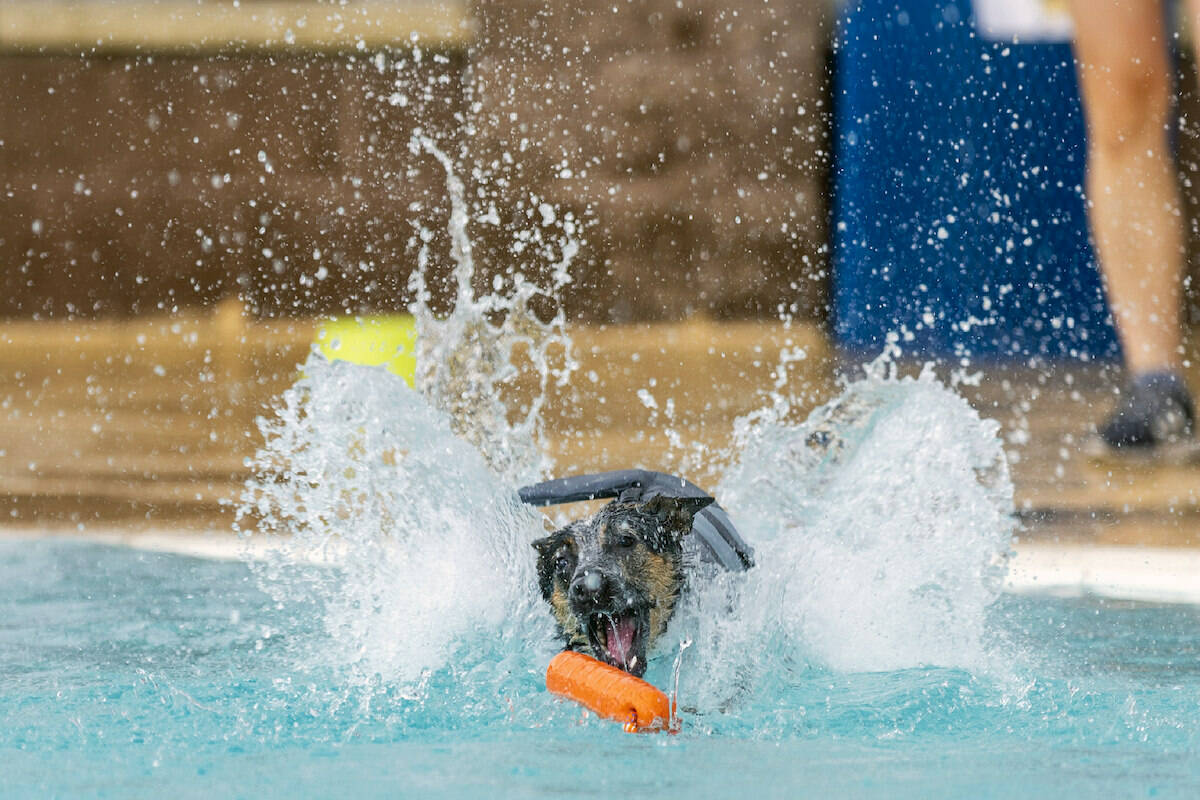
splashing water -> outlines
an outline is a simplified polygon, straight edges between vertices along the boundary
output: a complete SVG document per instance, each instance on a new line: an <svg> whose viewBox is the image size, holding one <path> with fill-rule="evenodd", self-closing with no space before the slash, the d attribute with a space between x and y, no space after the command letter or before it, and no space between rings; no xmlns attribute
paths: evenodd
<svg viewBox="0 0 1200 800"><path fill-rule="evenodd" d="M556 644L550 617L536 590L529 542L543 533L542 517L517 501L516 486L547 473L539 442L541 399L551 381L566 382L572 368L561 314L544 324L529 312L529 300L545 291L518 280L513 295L476 297L462 188L447 157L426 139L413 141L446 166L458 291L454 312L442 320L429 312L423 273L414 278L420 336L419 393L385 370L309 357L302 379L285 395L275 418L260 422L266 442L241 507L243 526L280 542L275 555L258 568L261 581L278 603L320 600L329 644L318 658L349 666L363 683L379 680L424 703L471 696L477 702L444 704L450 716L502 714L501 696L541 694L540 676ZM802 423L787 422L792 404L777 392L738 427L732 463L716 493L756 552L755 570L696 583L647 675L661 686L671 681L671 657L688 638L696 643L682 664L681 706L703 713L751 707L815 670L871 671L933 665L985 671L989 668L987 610L997 596L1012 528L1012 490L995 423L985 421L928 371L900 380L883 359ZM539 380L537 397L517 414L497 387L514 376L517 351L526 352ZM570 246L562 245L551 293L569 281ZM298 571L295 563L328 560L329 569ZM552 346L565 355L561 367L551 367Z"/></svg>
<svg viewBox="0 0 1200 800"><path fill-rule="evenodd" d="M864 379L848 384L836 399L815 410L802 425L766 421L741 432L737 462L727 471L717 493L755 549L757 566L741 583L699 593L681 632L692 628L705 668L698 678L736 671L784 671L808 663L844 671L880 671L930 665L980 671L991 668L986 613L998 596L1013 528L1011 483L994 422L981 420L965 401L937 381L929 367L916 378L899 379L883 360L870 366ZM719 693L720 678L712 687L692 687L704 695ZM733 593L733 614L722 613Z"/></svg>
<svg viewBox="0 0 1200 800"><path fill-rule="evenodd" d="M468 215L463 186L449 157L431 139L417 131L410 144L414 152L425 151L443 166L452 210L448 225L457 291L453 313L442 319L430 312L430 292L425 281L429 259L428 244L423 245L409 286L416 297L410 308L417 322L418 339L416 383L430 404L449 413L455 433L478 447L495 471L512 483L531 482L543 476L551 466L540 444L541 412L549 385L566 386L577 365L572 358L562 309L548 322L542 323L531 309L531 302L540 297L555 300L562 288L570 282L570 266L579 249L573 216L565 214L558 241L543 248L543 254L559 256L550 268L550 287L539 286L515 270L511 271L514 287L509 294L495 292L474 297L475 270L472 245L467 231ZM498 389L518 376L515 357L519 353L528 360L528 373L539 381L524 412L518 414ZM503 318L499 325L490 321L495 315Z"/></svg>
<svg viewBox="0 0 1200 800"><path fill-rule="evenodd" d="M457 289L454 311L442 319L431 312L425 278L430 253L423 247L412 283L418 339L416 392L384 370L327 360L315 349L304 366L302 378L284 396L275 418L259 422L266 443L255 459L257 477L249 482L239 514L240 529L271 535L279 544L259 571L266 589L282 603L316 595L326 603L325 627L334 644L323 657L408 685L450 662L451 654L476 632L501 641L522 641L523 652L545 652L551 639L544 612L529 620L535 596L528 542L541 534L540 516L519 503L513 487L543 477L551 465L540 444L541 407L549 384L565 384L574 368L561 310L550 322L541 322L530 309L532 299L557 292L569 279L569 264L577 250L570 219L564 220L549 291L515 275L511 294L473 295L474 269L463 186L447 157L430 138L416 134L411 145L435 157L445 168L452 211L449 223ZM502 389L516 377L519 358L529 365L539 381L523 409ZM313 560L333 563L337 568L317 576L293 567ZM530 650L521 637L540 628L545 646Z"/></svg>
<svg viewBox="0 0 1200 800"><path fill-rule="evenodd" d="M541 528L537 515L522 505L475 448L452 432L450 418L385 370L311 356L303 377L284 397L275 419L261 423L267 444L257 459L264 476L251 487L243 511L260 519L258 532L287 535L277 553L260 567L266 586L280 602L298 601L314 595L326 602L326 629L334 644L327 656L405 684L445 665L461 642L478 632L511 640L509 628L528 618L533 605L532 563L523 555ZM315 560L331 562L336 568L297 580L293 565Z"/></svg>
<svg viewBox="0 0 1200 800"><path fill-rule="evenodd" d="M815 668L849 671L887 670L929 665L989 670L986 612L998 594L1000 574L1012 529L1011 486L994 429L927 372L912 380L871 373L799 425L760 424L744 438L739 458L717 492L756 551L756 569L699 585L671 627L671 637L696 639L682 674L681 698L693 710L746 708ZM491 675L481 664L509 663L511 690L538 691L527 677L539 674L555 645L552 627L535 588L528 542L540 534L541 524L469 444L454 435L448 418L381 369L312 362L269 429L269 457L291 459L269 490L273 499L298 498L286 516L263 514L272 529L291 532L293 548L318 549L341 541L340 565L316 591L327 600L326 627L344 658L388 680L414 686L437 671ZM669 657L652 662L651 681L668 682ZM292 586L276 571L276 595L284 600ZM484 690L468 681L456 693ZM668 640L661 651L677 650L680 643Z"/></svg>

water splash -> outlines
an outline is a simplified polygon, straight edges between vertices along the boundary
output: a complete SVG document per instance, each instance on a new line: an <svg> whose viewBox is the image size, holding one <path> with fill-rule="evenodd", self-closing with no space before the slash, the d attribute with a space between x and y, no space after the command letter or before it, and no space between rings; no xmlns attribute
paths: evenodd
<svg viewBox="0 0 1200 800"><path fill-rule="evenodd" d="M277 536L279 551L259 567L263 583L280 603L319 598L325 605L325 626L332 643L324 657L406 684L444 666L463 641L482 631L489 637L526 639L535 593L528 543L542 531L539 516L519 503L511 487L497 476L477 449L453 433L451 419L386 370L326 360L315 353L305 364L305 375L286 393L274 418L261 422L266 444L257 457L260 476L248 489L242 515L259 520L253 534ZM294 567L316 560L333 566L319 573Z"/></svg>
<svg viewBox="0 0 1200 800"><path fill-rule="evenodd" d="M996 674L995 644L988 629L988 610L998 597L1014 525L1011 482L995 422L983 420L963 399L940 383L928 368L915 378L897 378L893 366L883 358L868 368L865 378L846 385L841 394L797 425L759 413L756 425L741 428L737 462L728 471L716 492L756 551L756 568L743 580L726 578L697 593L677 631L696 640L697 660L707 665L685 690L709 705L725 705L733 695L759 692L810 668L850 672L897 670L931 665Z"/></svg>
<svg viewBox="0 0 1200 800"><path fill-rule="evenodd" d="M430 254L428 244L422 245L410 284L415 299L409 309L416 319L418 335L416 384L432 406L449 412L454 432L477 447L497 473L514 483L531 482L544 476L552 466L540 443L542 410L549 386L565 387L577 366L572 356L561 304L553 318L543 323L534 312L531 303L540 298L556 302L563 287L571 282L570 267L579 249L574 218L568 214L560 221L556 214L543 213L543 221L559 223L560 237L541 251L551 260L548 286L529 281L517 268L509 271L512 289L504 294L495 283L492 292L475 296L476 268L468 228L469 216L463 185L450 158L429 137L417 132L409 143L414 152L426 152L444 167L451 212L448 225L456 288L454 310L443 318L431 312L431 293L426 283ZM522 405L501 389L522 376L532 376L536 383Z"/></svg>
<svg viewBox="0 0 1200 800"><path fill-rule="evenodd" d="M538 319L531 307L533 299L555 295L569 279L569 266L578 248L565 219L548 288L538 287L514 271L511 291L475 295L475 272L463 186L450 160L430 138L416 134L411 146L436 158L445 169L452 211L449 223L456 288L454 310L442 318L432 312L425 277L431 255L424 247L412 283L418 344L415 392L386 370L328 361L314 350L303 368L303 376L283 397L274 417L258 422L265 442L254 461L256 477L247 483L237 526L248 535L266 535L278 545L258 570L264 587L281 603L317 597L325 606L325 628L333 644L320 657L402 685L419 685L449 663L458 668L498 655L493 642L520 643L520 653L544 653L551 643L549 619L537 606L528 543L542 532L541 516L518 503L515 486L543 477L551 465L540 444L542 403L549 386L566 384L574 368L561 310L547 323ZM466 661L451 657L478 635L484 641ZM524 396L511 384L529 374L537 377ZM295 569L314 560L334 566L325 572ZM529 631L540 631L541 648L526 641Z"/></svg>
<svg viewBox="0 0 1200 800"><path fill-rule="evenodd" d="M717 493L756 550L757 568L743 575L722 575L694 586L648 676L662 686L672 682L670 653L693 639L692 661L704 668L683 670L679 693L682 708L703 715L755 708L831 669L848 673L939 666L992 675L996 653L989 637L988 610L997 597L1012 527L1010 481L994 423L983 420L928 370L915 378L899 378L879 364L799 425L758 414L758 424L742 429L737 457ZM297 581L282 560L262 569L267 584L281 603L317 596L325 602L325 627L337 659L451 716L500 714L499 696L520 697L523 704L541 692L538 677L556 646L550 619L536 590L528 544L543 528L538 516L517 502L512 490L475 448L454 433L451 418L384 370L323 361L314 356L274 420L263 423L268 442L259 462L279 465L254 487L261 531L286 533L289 561L333 551L337 568Z"/></svg>
<svg viewBox="0 0 1200 800"><path fill-rule="evenodd" d="M453 313L440 317L430 310L426 250L413 284L420 343L417 392L383 369L328 362L314 352L273 418L260 423L265 440L242 506L243 528L279 540L278 556L259 567L261 581L279 603L319 599L326 637L319 658L349 667L364 685L379 686L452 718L502 715L503 697L540 695L540 675L556 645L550 618L536 590L529 542L543 533L542 517L517 501L515 487L548 472L539 439L542 401L549 386L566 383L574 369L561 311L547 323L536 318L530 302L556 293L569 281L571 243L560 242L550 287L540 289L514 273L511 292L477 295L463 186L446 155L420 135L412 143L446 167L457 291ZM786 351L762 409L738 422L730 466L716 492L756 551L757 568L744 575L722 575L694 587L649 675L662 686L671 679L668 652L693 638L692 660L705 667L683 672L680 703L703 713L746 707L821 670L895 670L928 665L975 670L988 669L987 610L997 596L1012 528L1012 489L995 422L985 421L928 370L916 378L898 378L885 357L802 423L793 421L797 404L785 391L788 364L804 354ZM511 385L526 372L536 377L528 398L514 405ZM334 565L322 571L296 571L293 564L317 559Z"/></svg>

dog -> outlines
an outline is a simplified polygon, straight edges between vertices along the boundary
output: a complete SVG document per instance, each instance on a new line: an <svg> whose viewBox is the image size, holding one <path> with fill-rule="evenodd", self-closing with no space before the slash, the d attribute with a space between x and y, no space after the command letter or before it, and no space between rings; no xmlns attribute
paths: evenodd
<svg viewBox="0 0 1200 800"><path fill-rule="evenodd" d="M676 497L653 493L633 502L615 499L590 517L575 521L532 543L537 553L537 576L542 597L548 602L567 650L579 651L641 678L647 668L647 654L665 631L685 587L690 560L685 553L685 539L691 532L696 513L714 501L711 497Z"/></svg>

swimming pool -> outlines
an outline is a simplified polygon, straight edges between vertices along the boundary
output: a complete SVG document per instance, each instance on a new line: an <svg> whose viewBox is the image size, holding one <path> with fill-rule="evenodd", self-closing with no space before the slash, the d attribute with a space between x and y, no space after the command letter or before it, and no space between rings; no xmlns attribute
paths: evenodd
<svg viewBox="0 0 1200 800"><path fill-rule="evenodd" d="M681 657L682 732L675 736L632 736L546 693L543 672L555 649L549 617L535 594L529 543L543 527L477 449L451 430L451 421L385 371L314 359L267 428L261 479L246 491L246 545L267 540L277 547L240 560L210 560L60 538L0 540L0 795L7 797L98 796L478 796L607 796L669 791L701 796L815 796L835 792L857 797L1193 796L1200 783L1200 606L1003 595L999 586L1012 533L1011 488L994 428L932 377L867 376L800 424L767 414L745 429L718 493L757 552L758 567L741 577L715 580L682 608L646 678L666 687L678 645L695 642Z"/></svg>
<svg viewBox="0 0 1200 800"><path fill-rule="evenodd" d="M700 796L816 796L830 792L879 797L1193 796L1200 781L1200 613L1195 606L1160 606L1087 600L1003 597L990 609L986 624L1010 668L992 675L935 667L847 673L804 663L758 686L727 709L688 714L678 736L631 736L546 695L538 669L543 653L526 659L493 644L404 688L327 664L320 651L327 641L321 604L282 607L260 590L249 566L58 539L0 541L0 794L6 797L101 796L476 796L482 790L509 796L595 796L677 790Z"/></svg>
<svg viewBox="0 0 1200 800"><path fill-rule="evenodd" d="M997 429L928 371L901 379L885 357L802 421L782 387L798 349L781 356L775 387L758 411L738 421L729 451L688 448L664 399L664 434L691 458L721 464L716 494L756 553L754 570L698 582L681 605L645 677L662 688L680 663L681 734L634 736L546 693L543 673L556 648L551 618L536 591L531 544L547 521L517 500L516 487L546 475L538 438L540 405L550 385L571 377L570 349L553 365L563 316L546 326L521 313L540 290L520 281L510 297L475 300L460 183L449 174L460 302L447 318L417 307L419 393L387 370L311 357L261 429L265 441L238 507L243 558L203 559L64 538L0 539L0 796L442 796L602 796L644 794L885 797L1194 796L1200 784L1200 606L1004 595L1014 529L1011 480ZM510 404L504 392L518 348L537 375L532 400ZM573 249L564 238L555 273L564 282ZM647 387L636 394L644 405L657 402Z"/></svg>

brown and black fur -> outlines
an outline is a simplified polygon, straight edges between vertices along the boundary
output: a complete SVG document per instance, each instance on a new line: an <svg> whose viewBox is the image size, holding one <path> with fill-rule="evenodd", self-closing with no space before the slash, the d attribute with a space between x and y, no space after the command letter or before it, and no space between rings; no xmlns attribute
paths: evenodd
<svg viewBox="0 0 1200 800"><path fill-rule="evenodd" d="M532 543L538 554L537 571L540 591L551 607L567 649L582 652L639 676L645 672L647 653L666 628L685 584L684 538L691 532L694 515L713 500L709 498L680 498L657 495L640 502L613 501L591 517L574 522ZM605 644L617 625L636 624L632 649L623 660L612 656Z"/></svg>

